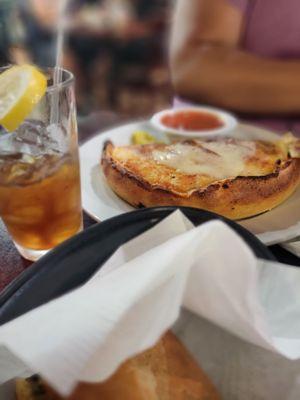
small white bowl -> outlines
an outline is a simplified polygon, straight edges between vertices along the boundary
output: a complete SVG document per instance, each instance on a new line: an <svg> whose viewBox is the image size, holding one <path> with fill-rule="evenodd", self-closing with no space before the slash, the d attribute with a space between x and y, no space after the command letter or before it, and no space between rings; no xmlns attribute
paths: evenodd
<svg viewBox="0 0 300 400"><path fill-rule="evenodd" d="M165 133L178 136L192 138L210 138L218 136L226 136L237 127L238 123L237 119L231 114L221 110L215 108L203 106L197 106L199 107L191 106L187 107L183 107L165 110L159 112L155 114L150 120L153 126L157 129ZM201 112L215 116L221 120L224 125L219 128L207 130L189 130L172 128L167 126L162 123L161 119L166 115L174 115L177 113L183 111L192 111Z"/></svg>

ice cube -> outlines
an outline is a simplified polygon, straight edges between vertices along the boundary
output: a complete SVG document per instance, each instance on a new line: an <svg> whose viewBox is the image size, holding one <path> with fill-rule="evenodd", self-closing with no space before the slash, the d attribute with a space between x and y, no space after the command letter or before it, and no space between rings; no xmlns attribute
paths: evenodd
<svg viewBox="0 0 300 400"><path fill-rule="evenodd" d="M22 157L22 162L26 163L27 164L34 164L35 162L35 158L30 155L26 154L23 154Z"/></svg>
<svg viewBox="0 0 300 400"><path fill-rule="evenodd" d="M2 133L1 131L0 136L0 160L2 155L14 154L15 152L15 146L14 142L15 138L14 139L15 134L13 133Z"/></svg>
<svg viewBox="0 0 300 400"><path fill-rule="evenodd" d="M0 135L0 160L3 155L20 154L27 154L34 157L47 154L51 155L56 154L60 154L61 155L68 152L68 137L66 129L60 124L55 124L47 125L41 121L31 119L24 122L15 132L7 134Z"/></svg>
<svg viewBox="0 0 300 400"><path fill-rule="evenodd" d="M63 153L68 150L66 133L60 125L54 124L48 126L41 121L30 119L32 120L27 120L16 130L16 144L15 146L19 152L26 153L35 156L44 154Z"/></svg>
<svg viewBox="0 0 300 400"><path fill-rule="evenodd" d="M28 173L28 168L26 164L17 163L19 164L13 164L10 170L10 173L8 177L8 182L12 182L13 181L18 177L19 177Z"/></svg>
<svg viewBox="0 0 300 400"><path fill-rule="evenodd" d="M44 154L45 150L45 142L44 138L46 133L47 133L45 124L43 122L34 120L28 120L23 122L20 127L16 130L15 143L15 150L20 153L24 153L29 154L35 156L40 154Z"/></svg>
<svg viewBox="0 0 300 400"><path fill-rule="evenodd" d="M68 136L65 127L60 124L52 124L47 127L48 136L51 138L52 142L52 147L57 151L62 153L66 153L68 150Z"/></svg>

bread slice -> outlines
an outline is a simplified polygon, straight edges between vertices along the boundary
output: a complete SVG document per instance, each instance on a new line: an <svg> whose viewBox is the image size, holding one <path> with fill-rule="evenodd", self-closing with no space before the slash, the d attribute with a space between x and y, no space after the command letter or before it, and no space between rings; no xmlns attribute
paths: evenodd
<svg viewBox="0 0 300 400"><path fill-rule="evenodd" d="M37 374L31 377L26 379L16 379L16 399L19 400L62 400L59 396L54 393L53 394Z"/></svg>
<svg viewBox="0 0 300 400"><path fill-rule="evenodd" d="M106 382L99 384L79 384L76 390L68 399L73 400L184 400L219 400L220 398L213 385L181 343L170 331L151 349L135 357L123 364L115 374ZM41 381L29 379L17 380L17 400L63 400Z"/></svg>
<svg viewBox="0 0 300 400"><path fill-rule="evenodd" d="M300 142L290 134L276 143L260 141L252 141L227 139L203 141L197 140L191 140L170 144L154 144L116 147L110 142L106 143L103 150L101 164L109 186L119 196L134 207L171 206L187 206L212 211L232 219L241 219L259 214L272 209L287 199L296 189L300 181Z"/></svg>

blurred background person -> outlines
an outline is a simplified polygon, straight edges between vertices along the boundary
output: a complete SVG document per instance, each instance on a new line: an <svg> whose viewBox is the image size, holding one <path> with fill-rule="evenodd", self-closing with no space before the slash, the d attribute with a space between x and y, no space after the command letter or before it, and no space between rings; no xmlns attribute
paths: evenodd
<svg viewBox="0 0 300 400"><path fill-rule="evenodd" d="M170 55L171 63L172 80L176 93L182 98L196 103L207 104L230 110L249 120L265 124L280 131L291 130L300 135L300 32L299 28L300 16L300 0L178 0L173 24Z"/></svg>
<svg viewBox="0 0 300 400"><path fill-rule="evenodd" d="M42 67L51 67L55 65L56 49L56 27L58 18L59 6L59 0L19 0L19 6L20 16L23 26L23 43L29 53L29 56L32 62Z"/></svg>
<svg viewBox="0 0 300 400"><path fill-rule="evenodd" d="M15 61L23 60L24 53L19 45L22 40L23 36L22 25L20 21L19 11L17 6L18 4L18 0L0 0L0 66L5 66L10 63L17 62Z"/></svg>
<svg viewBox="0 0 300 400"><path fill-rule="evenodd" d="M81 112L86 113L97 105L100 107L107 107L111 106L109 92L110 88L109 81L109 76L111 69L116 37L123 27L127 25L131 18L131 9L128 0L73 0L70 4L69 15L67 27L68 34L67 45L68 58L65 55L65 66L69 69L73 71L77 78L77 85L79 93L78 98L79 105Z"/></svg>
<svg viewBox="0 0 300 400"><path fill-rule="evenodd" d="M154 105L165 101L166 94L162 101L158 90L163 87L169 87L168 72L164 57L164 39L167 21L166 16L168 8L168 0L155 0L151 2L144 0L74 0L71 4L72 16L69 27L69 55L73 54L73 66L69 64L69 68L74 70L81 81L81 93L94 93L89 99L101 107L108 107L131 116L151 113ZM95 105L86 103L87 109Z"/></svg>
<svg viewBox="0 0 300 400"><path fill-rule="evenodd" d="M11 9L11 2L8 0L3 0L0 4L0 59L1 65L3 65L8 64L9 60L9 58L10 38L8 26L8 22L10 21Z"/></svg>
<svg viewBox="0 0 300 400"><path fill-rule="evenodd" d="M71 70L75 76L79 116L106 110L123 115L124 119L150 115L157 110L169 106L172 98L166 54L167 44L166 38L169 26L170 0L69 0L65 23L66 30L63 63L64 67ZM59 8L62 0L1 0L0 5L0 21L6 21L0 38L0 48L1 66L11 62L31 62L43 67L54 67L56 58L57 34L57 25L59 17ZM7 18L7 14L17 16L17 23ZM17 25L19 33L16 37L14 32ZM6 2L9 8L3 7Z"/></svg>
<svg viewBox="0 0 300 400"><path fill-rule="evenodd" d="M142 115L150 111L153 112L167 106L170 97L169 82L169 76L167 66L167 60L165 56L167 46L165 38L165 34L168 28L169 6L169 1L157 0L152 1L144 0L131 0L131 17L119 32L115 45L113 56L113 66L110 77L111 82L116 82L120 89L119 94L119 98L117 99L113 90L111 92L111 98L112 104L118 104L119 108L124 110L132 115ZM140 96L134 96L135 93L140 93ZM131 103L131 98L136 100Z"/></svg>
<svg viewBox="0 0 300 400"><path fill-rule="evenodd" d="M78 110L80 115L86 115L93 111L107 109L115 111L129 117L148 115L160 108L164 107L171 101L168 69L165 55L165 51L167 47L165 38L168 27L169 4L168 0L80 0L69 0L68 5L64 58L64 67L71 70L76 77ZM58 7L61 0L19 0L22 21L24 28L24 45L32 62L42 66L54 66L55 62L57 20L58 20Z"/></svg>

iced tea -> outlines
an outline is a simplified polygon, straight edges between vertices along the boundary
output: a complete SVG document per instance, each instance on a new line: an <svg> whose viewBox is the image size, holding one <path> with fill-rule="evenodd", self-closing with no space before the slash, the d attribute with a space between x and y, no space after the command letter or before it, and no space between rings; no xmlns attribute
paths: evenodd
<svg viewBox="0 0 300 400"><path fill-rule="evenodd" d="M24 66L0 69L0 81L2 77L2 90L0 98L0 115L9 115L1 120L3 125L0 129L0 215L8 229L17 248L24 257L34 261L57 245L78 232L82 227L82 218L78 146L76 112L73 75L65 70L58 70L61 77L60 82L54 83L55 70L48 69L42 73L34 66ZM27 91L31 88L33 96L37 96L38 101L26 116L20 112L23 106L26 111L31 103L31 96L19 97L17 88L11 76L18 77L17 82L22 78ZM12 92L10 97L4 89L5 84L9 84ZM14 99L12 113L8 107L10 98Z"/></svg>
<svg viewBox="0 0 300 400"><path fill-rule="evenodd" d="M2 157L0 164L0 214L16 244L25 248L35 250L46 250L55 246L76 233L81 229L82 221L80 194L79 163L77 157L53 155L46 154L38 157L33 157L29 155L20 154L12 156Z"/></svg>

